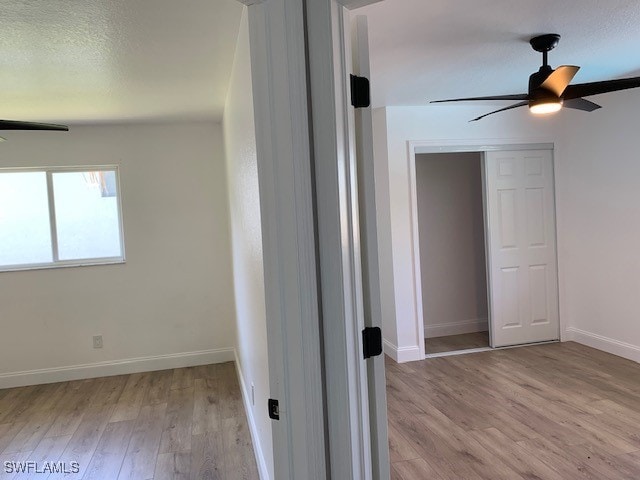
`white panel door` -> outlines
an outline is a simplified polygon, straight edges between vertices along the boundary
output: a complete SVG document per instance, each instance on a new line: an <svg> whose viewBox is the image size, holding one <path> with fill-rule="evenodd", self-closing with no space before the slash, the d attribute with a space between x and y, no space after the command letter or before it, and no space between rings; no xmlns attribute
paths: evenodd
<svg viewBox="0 0 640 480"><path fill-rule="evenodd" d="M485 160L487 232L491 314L491 330L492 346L496 347L555 340L559 339L559 325L553 161L552 150L486 152Z"/></svg>

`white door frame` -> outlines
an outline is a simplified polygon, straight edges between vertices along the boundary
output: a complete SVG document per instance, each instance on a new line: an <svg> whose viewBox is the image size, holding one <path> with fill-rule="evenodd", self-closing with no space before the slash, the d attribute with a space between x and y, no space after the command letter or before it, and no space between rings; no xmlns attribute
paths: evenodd
<svg viewBox="0 0 640 480"><path fill-rule="evenodd" d="M362 333L364 325L363 280L362 276L357 167L355 148L355 115L350 103L349 75L352 71L350 15L346 8L336 0L325 1L307 0L310 85L311 89L317 219L324 336L324 358L326 386L327 418L330 464L330 478L339 479L370 480L374 478L371 449L369 407L369 382L366 363L363 356Z"/></svg>
<svg viewBox="0 0 640 480"><path fill-rule="evenodd" d="M371 476L371 466L366 389L366 370L361 367L362 356L359 326L362 315L362 279L358 273L360 257L357 222L357 197L353 189L356 180L349 161L353 145L345 110L348 49L342 21L343 9L363 6L378 0L240 0L248 9L262 229L271 396L280 401L280 421L273 421L274 480L323 480L329 478L344 480L368 480ZM332 198L324 188L341 195Z"/></svg>
<svg viewBox="0 0 640 480"><path fill-rule="evenodd" d="M482 154L483 170L482 168L483 194L485 190L484 153L491 151L528 150L554 150L554 142L542 139L530 139L526 140L512 139L468 139L464 140L407 141L409 175L411 244L412 248L411 254L412 262L412 279L415 315L414 319L417 337L419 341L420 355L422 359L433 357L425 352L424 318L423 310L418 215L418 208L416 170L416 154L477 152ZM489 303L489 328L491 328L490 298L491 294L489 278L487 277L487 292ZM560 317L560 332L564 331L562 315ZM485 246L487 253L487 266L489 263L489 257L488 246ZM486 240L487 224L485 214L485 244ZM554 181L554 196L555 194L555 179Z"/></svg>
<svg viewBox="0 0 640 480"><path fill-rule="evenodd" d="M374 151L373 126L373 113L371 108L350 108L355 118L356 167L358 180L357 184L359 197L362 261L362 274L364 294L365 327L383 329L384 315L381 298L385 295L381 282L378 216L381 205L375 184L387 166L376 165ZM385 368L385 355L367 359L366 364L368 379L368 398L372 467L372 478L378 480L390 480L390 455L388 433L388 415ZM367 16L356 15L351 18L352 60L353 74L362 77L371 78L370 63L369 29Z"/></svg>
<svg viewBox="0 0 640 480"><path fill-rule="evenodd" d="M304 3L300 0L242 0L248 7L248 13L261 214L270 387L270 396L279 401L280 420L272 420L274 475L272 480L326 480L328 459L326 452L324 395L317 260L313 198L314 194L311 157L306 60Z"/></svg>

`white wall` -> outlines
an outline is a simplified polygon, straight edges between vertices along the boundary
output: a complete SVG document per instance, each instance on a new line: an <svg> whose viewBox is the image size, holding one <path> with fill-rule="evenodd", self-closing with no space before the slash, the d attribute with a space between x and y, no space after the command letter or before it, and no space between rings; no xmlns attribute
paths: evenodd
<svg viewBox="0 0 640 480"><path fill-rule="evenodd" d="M523 109L507 112L472 123L467 120L491 110L491 106L476 106L450 105L445 106L411 107L389 107L382 109L386 121L380 121L381 112L376 112L374 126L374 137L383 134L380 127L386 127L387 146L386 151L378 147L374 153L378 156L386 156L389 170L389 203L390 219L378 218L380 230L386 229L391 232L391 244L384 252L381 246L381 257L392 258L395 307L395 325L386 325L384 330L386 353L401 361L421 360L420 345L423 341L417 324L422 321L416 308L416 293L413 287L413 257L409 186L409 141L421 141L430 142L434 145L459 145L473 143L521 143L554 142L557 136L558 117L539 118L530 115ZM384 162L385 158L377 158L376 162Z"/></svg>
<svg viewBox="0 0 640 480"><path fill-rule="evenodd" d="M266 407L270 392L269 381L262 237L253 104L249 39L246 7L242 16L231 81L224 114L224 129L228 177L236 311L237 315L237 335L236 348L245 404L249 418L260 472L263 479L273 478L272 430ZM255 405L250 404L250 387L255 384Z"/></svg>
<svg viewBox="0 0 640 480"><path fill-rule="evenodd" d="M590 114L575 114L564 124L559 161L556 168L557 186L561 313L569 322L569 338L636 360L640 362L640 322L638 316L640 309L640 157L638 143L638 112L640 108L640 91L633 90L594 97L594 102L604 105L602 109Z"/></svg>
<svg viewBox="0 0 640 480"><path fill-rule="evenodd" d="M0 144L1 167L11 167L119 164L127 264L0 273L0 387L185 365L233 359L234 312L222 127L214 122L157 125L73 126L70 132L6 132L7 142ZM103 334L104 349L92 349L92 335ZM123 360L153 357L127 363Z"/></svg>
<svg viewBox="0 0 640 480"><path fill-rule="evenodd" d="M439 154L421 154L416 156L416 174L420 261L424 328L426 338L475 332L487 330L487 295L482 186L481 153L443 153Z"/></svg>

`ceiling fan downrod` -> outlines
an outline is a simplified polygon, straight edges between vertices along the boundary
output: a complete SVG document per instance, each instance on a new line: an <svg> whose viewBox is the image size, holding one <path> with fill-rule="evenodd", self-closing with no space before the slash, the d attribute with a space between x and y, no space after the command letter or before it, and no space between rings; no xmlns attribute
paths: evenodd
<svg viewBox="0 0 640 480"><path fill-rule="evenodd" d="M537 36L530 39L530 44L534 50L543 53L543 67L549 67L548 62L548 52L554 49L558 44L560 40L561 36L558 34L546 34Z"/></svg>

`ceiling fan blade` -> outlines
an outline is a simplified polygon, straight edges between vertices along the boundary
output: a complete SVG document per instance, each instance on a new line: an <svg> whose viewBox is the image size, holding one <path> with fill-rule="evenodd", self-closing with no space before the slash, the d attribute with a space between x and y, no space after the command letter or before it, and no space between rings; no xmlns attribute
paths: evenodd
<svg viewBox="0 0 640 480"><path fill-rule="evenodd" d="M576 66L568 66L564 65L557 68L545 79L539 87L552 92L558 97L560 97L577 73L580 67Z"/></svg>
<svg viewBox="0 0 640 480"><path fill-rule="evenodd" d="M528 105L528 101L524 101L501 109L485 114L471 120L470 121L470 122L474 122L479 120L485 117L490 115L519 107Z"/></svg>
<svg viewBox="0 0 640 480"><path fill-rule="evenodd" d="M7 120L0 120L0 130L37 130L60 131L67 131L69 130L68 126L55 124L38 123L30 122L17 121Z"/></svg>
<svg viewBox="0 0 640 480"><path fill-rule="evenodd" d="M487 100L485 101L494 100L506 100L510 101L517 100L525 100L529 99L528 94L515 94L511 95L506 95L492 96L478 97L462 98L432 101L429 103L457 102L468 101L478 101Z"/></svg>
<svg viewBox="0 0 640 480"><path fill-rule="evenodd" d="M565 100L606 93L616 91L640 87L640 77L633 77L629 78L604 81L570 85L565 91L563 96Z"/></svg>
<svg viewBox="0 0 640 480"><path fill-rule="evenodd" d="M563 107L573 109L589 112L602 108L601 106L590 101L582 98L574 98L576 99L571 99L563 101Z"/></svg>

